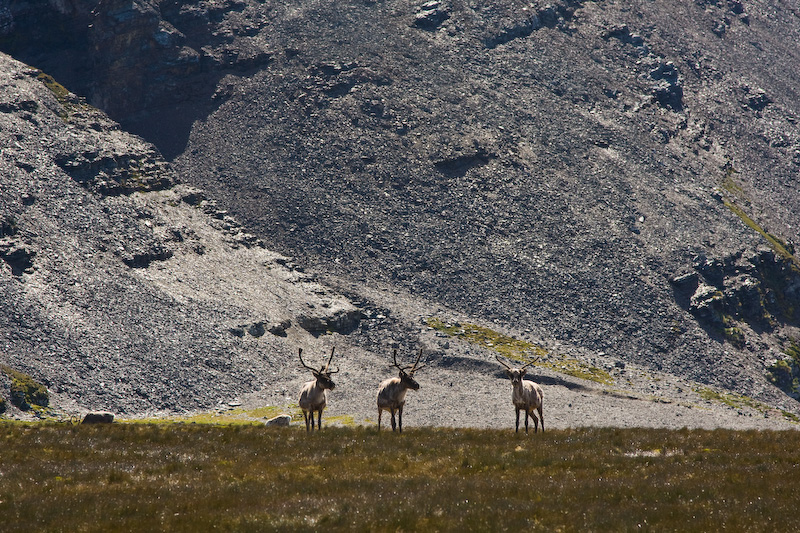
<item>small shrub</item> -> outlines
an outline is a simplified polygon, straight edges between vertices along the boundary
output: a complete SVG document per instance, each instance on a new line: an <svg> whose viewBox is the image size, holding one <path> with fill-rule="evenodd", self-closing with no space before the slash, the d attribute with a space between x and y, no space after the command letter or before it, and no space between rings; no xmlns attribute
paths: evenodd
<svg viewBox="0 0 800 533"><path fill-rule="evenodd" d="M8 236L12 236L16 234L18 230L16 220L12 217L7 217L0 220L0 237Z"/></svg>
<svg viewBox="0 0 800 533"><path fill-rule="evenodd" d="M791 340L789 346L784 351L788 358L778 360L767 369L767 378L774 384L785 392L792 394L798 394L800 391L800 348L795 340Z"/></svg>
<svg viewBox="0 0 800 533"><path fill-rule="evenodd" d="M726 340L736 347L741 348L745 346L745 338L744 334L740 328L736 327L727 327L723 329L723 334Z"/></svg>
<svg viewBox="0 0 800 533"><path fill-rule="evenodd" d="M777 361L768 368L768 377L770 381L783 390L792 390L793 376L792 368L788 361L782 359Z"/></svg>
<svg viewBox="0 0 800 533"><path fill-rule="evenodd" d="M0 368L11 380L10 394L11 403L23 410L29 410L32 406L45 407L49 405L49 395L46 387L34 380L31 376L15 370L3 364Z"/></svg>
<svg viewBox="0 0 800 533"><path fill-rule="evenodd" d="M796 340L792 339L789 347L785 349L785 353L792 358L792 360L795 366L800 366L800 345L798 345Z"/></svg>

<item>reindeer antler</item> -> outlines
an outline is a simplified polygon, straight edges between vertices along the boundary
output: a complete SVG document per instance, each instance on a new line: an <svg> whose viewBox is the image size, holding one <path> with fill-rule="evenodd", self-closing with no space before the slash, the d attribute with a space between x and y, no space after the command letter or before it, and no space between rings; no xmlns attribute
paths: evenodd
<svg viewBox="0 0 800 533"><path fill-rule="evenodd" d="M497 355L495 356L498 362L503 365L506 369L510 370L513 368L504 361Z"/></svg>
<svg viewBox="0 0 800 533"><path fill-rule="evenodd" d="M397 351L395 348L393 351L393 365L399 369L402 370L404 369L398 364L396 360Z"/></svg>
<svg viewBox="0 0 800 533"><path fill-rule="evenodd" d="M417 357L414 364L412 366L410 372L410 374L412 374L424 367L427 363L423 363L422 365L418 366L418 364L422 355L424 349L420 349Z"/></svg>
<svg viewBox="0 0 800 533"><path fill-rule="evenodd" d="M412 374L425 366L428 363L424 363L418 366L423 351L421 348L415 361L412 365L407 365L402 367L398 364L396 359L397 351L395 348L393 351L393 363L395 367L404 372L408 371L409 374Z"/></svg>
<svg viewBox="0 0 800 533"><path fill-rule="evenodd" d="M511 366L504 361L497 355L495 356L497 360L497 361L501 363L506 369L510 370L514 369ZM535 363L535 359L527 363L521 367L520 366L520 370L522 370Z"/></svg>
<svg viewBox="0 0 800 533"><path fill-rule="evenodd" d="M317 372L317 370L305 364L302 358L302 353L303 349L301 348L299 348L299 352L298 354L302 365L307 369L312 371L313 372Z"/></svg>
<svg viewBox="0 0 800 533"><path fill-rule="evenodd" d="M330 371L329 368L331 362L335 351L335 345L332 349L329 359L327 363L321 370L323 372L328 374L337 373L339 370L338 366L337 369L333 371Z"/></svg>

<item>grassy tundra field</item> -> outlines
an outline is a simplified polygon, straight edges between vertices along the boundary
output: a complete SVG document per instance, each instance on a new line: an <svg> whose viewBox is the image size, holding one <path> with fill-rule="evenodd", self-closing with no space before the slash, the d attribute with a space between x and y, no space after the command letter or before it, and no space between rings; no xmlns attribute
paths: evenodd
<svg viewBox="0 0 800 533"><path fill-rule="evenodd" d="M0 528L3 532L58 531L286 531L311 530L390 531L454 530L629 531L796 531L800 494L800 449L797 432L612 429L573 429L526 435L508 431L411 427L401 435L363 427L333 428L310 434L296 428L275 429L252 425L117 423L105 426L4 422L0 424Z"/></svg>

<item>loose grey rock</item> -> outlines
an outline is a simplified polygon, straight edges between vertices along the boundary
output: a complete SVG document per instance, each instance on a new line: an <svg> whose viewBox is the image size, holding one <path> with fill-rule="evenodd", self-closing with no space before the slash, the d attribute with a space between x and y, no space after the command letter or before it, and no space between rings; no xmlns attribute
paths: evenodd
<svg viewBox="0 0 800 533"><path fill-rule="evenodd" d="M270 419L265 422L265 426L270 427L289 427L291 422L291 415L279 415Z"/></svg>
<svg viewBox="0 0 800 533"><path fill-rule="evenodd" d="M113 423L114 419L114 414L110 412L104 411L93 411L85 414L81 422L83 424L108 424Z"/></svg>

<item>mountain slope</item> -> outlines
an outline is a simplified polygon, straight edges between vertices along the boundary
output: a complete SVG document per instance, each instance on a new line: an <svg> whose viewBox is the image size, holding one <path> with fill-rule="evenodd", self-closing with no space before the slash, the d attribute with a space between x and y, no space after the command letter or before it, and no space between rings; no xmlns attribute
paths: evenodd
<svg viewBox="0 0 800 533"><path fill-rule="evenodd" d="M105 408L124 413L188 410L211 407L262 387L267 376L284 373L285 355L295 353L297 343L311 347L319 329L349 328L358 317L353 305L294 269L286 258L271 252L197 190L175 183L175 175L152 146L127 132L40 72L2 55L3 113L1 134L3 138L0 259L2 365L31 375L51 389L53 406L63 409Z"/></svg>
<svg viewBox="0 0 800 533"><path fill-rule="evenodd" d="M761 339L764 327L751 323L750 378L727 374L726 352L739 351L726 342L724 328L749 326L697 321L670 280L717 263L730 265L722 275L698 278L700 282L735 293L740 274L759 280L757 265L766 257L758 250L768 244L722 201L736 202L770 232L791 239L798 222L792 151L797 145L796 102L789 82L771 83L784 73L781 63L796 64L796 52L775 37L791 34L795 26L762 19L757 9L736 16L735 8L642 2L632 14L617 4L572 3L523 11L520 4L439 4L449 17L436 28L415 26L416 5L399 2L347 7L317 5L276 17L271 30L260 32L274 51L271 65L248 76L228 76L221 84L228 98L215 112L192 127L186 151L175 159L176 168L223 199L225 205L281 249L347 277L397 283L413 292L546 339L555 339L730 386L740 379L760 380L771 341ZM747 38L783 58L767 62L738 49ZM797 325L791 311L770 313L781 327ZM717 18L730 20L722 36L708 30Z"/></svg>
<svg viewBox="0 0 800 533"><path fill-rule="evenodd" d="M609 357L644 368L723 387L797 410L797 406L767 380L768 367L799 339L797 309L800 281L792 244L800 221L795 183L800 161L797 86L797 10L790 2L556 2L348 2L112 2L92 13L84 1L38 11L20 4L6 9L0 47L54 75L123 124L158 145L184 182L200 187L269 247L291 256L368 308L407 305L380 289L390 287L414 301L411 321L346 341L376 351L387 338L412 351L423 336L415 317L444 313L494 327L576 357ZM53 19L70 22L54 32ZM160 255L148 243L144 257Z"/></svg>

